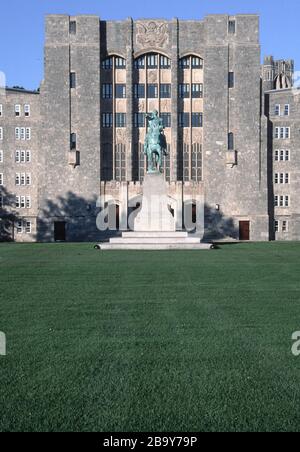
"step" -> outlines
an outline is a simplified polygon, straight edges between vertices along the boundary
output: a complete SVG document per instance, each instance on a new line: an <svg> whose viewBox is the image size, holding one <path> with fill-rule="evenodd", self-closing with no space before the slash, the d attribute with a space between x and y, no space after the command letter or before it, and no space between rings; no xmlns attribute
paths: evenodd
<svg viewBox="0 0 300 452"><path fill-rule="evenodd" d="M120 244L104 243L98 245L98 249L105 251L130 250L151 250L155 251L162 250L208 250L214 249L212 244L204 244L200 243L196 244L183 243L173 244L135 244Z"/></svg>
<svg viewBox="0 0 300 452"><path fill-rule="evenodd" d="M199 244L201 240L197 237L170 237L159 237L155 238L143 237L131 237L129 238L114 238L110 239L110 243L113 244L169 244Z"/></svg>
<svg viewBox="0 0 300 452"><path fill-rule="evenodd" d="M186 238L188 237L188 233L184 231L180 232L123 232L122 235L123 238L174 238Z"/></svg>

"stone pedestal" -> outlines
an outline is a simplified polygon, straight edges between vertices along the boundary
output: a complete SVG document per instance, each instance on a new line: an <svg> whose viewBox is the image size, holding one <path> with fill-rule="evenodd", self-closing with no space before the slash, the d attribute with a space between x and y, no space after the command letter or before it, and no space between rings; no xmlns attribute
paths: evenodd
<svg viewBox="0 0 300 452"><path fill-rule="evenodd" d="M167 185L163 174L159 173L152 173L145 176L143 187L143 194L142 207L140 212L136 218L134 224L134 231L139 232L176 232L176 225L175 220L171 213L168 198Z"/></svg>

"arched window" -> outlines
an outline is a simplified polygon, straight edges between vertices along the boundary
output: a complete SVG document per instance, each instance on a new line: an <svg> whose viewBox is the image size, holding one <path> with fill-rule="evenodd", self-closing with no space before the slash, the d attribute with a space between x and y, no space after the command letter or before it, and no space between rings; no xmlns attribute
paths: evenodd
<svg viewBox="0 0 300 452"><path fill-rule="evenodd" d="M171 60L166 56L161 54L153 53L149 53L141 56L136 59L135 60L134 65L135 69L170 69L171 67Z"/></svg>
<svg viewBox="0 0 300 452"><path fill-rule="evenodd" d="M102 69L107 70L112 70L113 68L118 69L126 69L126 61L124 58L117 56L111 56L102 60Z"/></svg>
<svg viewBox="0 0 300 452"><path fill-rule="evenodd" d="M197 56L191 55L184 57L179 60L179 65L180 69L203 69L203 59Z"/></svg>

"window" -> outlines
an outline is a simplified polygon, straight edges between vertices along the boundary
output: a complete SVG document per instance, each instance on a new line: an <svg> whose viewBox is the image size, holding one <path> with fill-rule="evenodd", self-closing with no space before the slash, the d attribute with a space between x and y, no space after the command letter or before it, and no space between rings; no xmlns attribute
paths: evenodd
<svg viewBox="0 0 300 452"><path fill-rule="evenodd" d="M277 220L275 220L274 225L274 230L275 232L279 232L279 221Z"/></svg>
<svg viewBox="0 0 300 452"><path fill-rule="evenodd" d="M26 196L26 208L29 209L31 208L31 197L30 196Z"/></svg>
<svg viewBox="0 0 300 452"><path fill-rule="evenodd" d="M77 146L77 134L75 133L71 133L70 138L70 150L76 150Z"/></svg>
<svg viewBox="0 0 300 452"><path fill-rule="evenodd" d="M203 84L192 84L192 98L202 98L203 96Z"/></svg>
<svg viewBox="0 0 300 452"><path fill-rule="evenodd" d="M16 140L20 140L20 128L15 128L15 138Z"/></svg>
<svg viewBox="0 0 300 452"><path fill-rule="evenodd" d="M32 229L31 222L29 221L25 221L25 233L30 234L31 234Z"/></svg>
<svg viewBox="0 0 300 452"><path fill-rule="evenodd" d="M15 104L15 115L16 117L20 117L21 115L21 105L17 104L16 106Z"/></svg>
<svg viewBox="0 0 300 452"><path fill-rule="evenodd" d="M111 56L110 58L106 58L106 59L102 61L102 69L107 70L112 70L113 68L113 59Z"/></svg>
<svg viewBox="0 0 300 452"><path fill-rule="evenodd" d="M24 128L20 128L20 138L21 140L25 140L26 138L26 129Z"/></svg>
<svg viewBox="0 0 300 452"><path fill-rule="evenodd" d="M115 94L116 98L126 98L126 85L124 84L116 84L115 87Z"/></svg>
<svg viewBox="0 0 300 452"><path fill-rule="evenodd" d="M235 144L234 143L234 135L231 131L228 135L228 149L229 151L233 151L234 149Z"/></svg>
<svg viewBox="0 0 300 452"><path fill-rule="evenodd" d="M276 195L275 198L275 207L279 207L284 208L282 207L288 208L290 205L290 199L289 195Z"/></svg>
<svg viewBox="0 0 300 452"><path fill-rule="evenodd" d="M276 104L275 107L275 113L274 111L275 116L280 116L281 110L281 108L279 104Z"/></svg>
<svg viewBox="0 0 300 452"><path fill-rule="evenodd" d="M145 85L143 84L135 84L134 87L134 96L136 99L145 98Z"/></svg>
<svg viewBox="0 0 300 452"><path fill-rule="evenodd" d="M3 173L0 173L0 186L3 186L4 182Z"/></svg>
<svg viewBox="0 0 300 452"><path fill-rule="evenodd" d="M18 234L22 234L23 232L23 224L22 220L18 220L16 223L16 231Z"/></svg>
<svg viewBox="0 0 300 452"><path fill-rule="evenodd" d="M233 72L229 72L228 77L228 88L230 89L234 88L235 84L235 73Z"/></svg>
<svg viewBox="0 0 300 452"><path fill-rule="evenodd" d="M3 140L3 129L4 128L0 127L0 140Z"/></svg>
<svg viewBox="0 0 300 452"><path fill-rule="evenodd" d="M18 150L16 150L15 153L15 163L20 163L21 161L20 156L21 152Z"/></svg>
<svg viewBox="0 0 300 452"><path fill-rule="evenodd" d="M179 127L183 128L186 127L190 127L190 117L189 113L187 113L181 112L183 113L179 113Z"/></svg>
<svg viewBox="0 0 300 452"><path fill-rule="evenodd" d="M125 59L120 57L116 57L115 60L115 68L118 69L126 69L126 61Z"/></svg>
<svg viewBox="0 0 300 452"><path fill-rule="evenodd" d="M0 150L0 163L3 163L3 150Z"/></svg>
<svg viewBox="0 0 300 452"><path fill-rule="evenodd" d="M112 128L113 126L113 114L111 113L103 113L102 116L102 127L105 128Z"/></svg>
<svg viewBox="0 0 300 452"><path fill-rule="evenodd" d="M284 114L285 116L289 116L290 114L290 105L288 104L286 104L284 110Z"/></svg>
<svg viewBox="0 0 300 452"><path fill-rule="evenodd" d="M124 113L116 113L116 127L122 128L126 127L126 114Z"/></svg>
<svg viewBox="0 0 300 452"><path fill-rule="evenodd" d="M160 55L160 65L161 69L170 69L171 67L171 62L169 58L162 55Z"/></svg>
<svg viewBox="0 0 300 452"><path fill-rule="evenodd" d="M185 58L180 59L179 64L180 69L189 69L190 67L190 59L189 57L185 57Z"/></svg>
<svg viewBox="0 0 300 452"><path fill-rule="evenodd" d="M31 128L26 128L26 140L31 140Z"/></svg>
<svg viewBox="0 0 300 452"><path fill-rule="evenodd" d="M3 107L1 103L0 105L0 117L4 116L3 115Z"/></svg>
<svg viewBox="0 0 300 452"><path fill-rule="evenodd" d="M71 89L75 89L76 87L76 74L75 72L71 72L70 75L70 87Z"/></svg>
<svg viewBox="0 0 300 452"><path fill-rule="evenodd" d="M70 21L69 26L69 30L70 34L75 35L77 31L77 25L76 21Z"/></svg>
<svg viewBox="0 0 300 452"><path fill-rule="evenodd" d="M228 30L229 34L235 34L236 32L236 21L234 20L229 20L228 25Z"/></svg>
<svg viewBox="0 0 300 452"><path fill-rule="evenodd" d="M112 84L108 83L110 84L103 84L102 87L102 98L105 99L111 99L113 96L112 88Z"/></svg>
<svg viewBox="0 0 300 452"><path fill-rule="evenodd" d="M203 67L203 60L201 58L197 57L192 57L192 69L202 69Z"/></svg>
<svg viewBox="0 0 300 452"><path fill-rule="evenodd" d="M161 113L161 118L163 122L163 126L166 128L170 128L171 126L171 113Z"/></svg>
<svg viewBox="0 0 300 452"><path fill-rule="evenodd" d="M283 233L287 233L288 231L288 221L284 220L283 222L282 220L282 231Z"/></svg>
<svg viewBox="0 0 300 452"><path fill-rule="evenodd" d="M171 84L161 84L160 87L160 97L163 98L171 98Z"/></svg>
<svg viewBox="0 0 300 452"><path fill-rule="evenodd" d="M158 85L156 84L149 84L147 87L147 94L148 98L158 98Z"/></svg>
<svg viewBox="0 0 300 452"><path fill-rule="evenodd" d="M32 151L28 150L26 152L26 163L30 163L31 161L31 152Z"/></svg>
<svg viewBox="0 0 300 452"><path fill-rule="evenodd" d="M29 186L31 185L31 174L26 174L26 185Z"/></svg>
<svg viewBox="0 0 300 452"><path fill-rule="evenodd" d="M156 54L149 54L147 57L147 65L148 69L157 69L158 67L158 55Z"/></svg>
<svg viewBox="0 0 300 452"><path fill-rule="evenodd" d="M180 84L179 87L179 97L182 98L189 98L190 96L190 85L188 84Z"/></svg>
<svg viewBox="0 0 300 452"><path fill-rule="evenodd" d="M15 178L15 185L17 186L21 185L21 182L20 173L16 173Z"/></svg>
<svg viewBox="0 0 300 452"><path fill-rule="evenodd" d="M203 127L203 114L201 113L192 113L192 127Z"/></svg>
<svg viewBox="0 0 300 452"><path fill-rule="evenodd" d="M134 116L134 127L141 128L145 127L145 113L135 113Z"/></svg>
<svg viewBox="0 0 300 452"><path fill-rule="evenodd" d="M145 57L143 56L138 58L134 61L134 65L135 69L145 69Z"/></svg>
<svg viewBox="0 0 300 452"><path fill-rule="evenodd" d="M285 161L290 161L290 150L285 150Z"/></svg>
<svg viewBox="0 0 300 452"><path fill-rule="evenodd" d="M25 104L24 107L24 113L25 117L29 117L30 115L30 106L29 104Z"/></svg>
<svg viewBox="0 0 300 452"><path fill-rule="evenodd" d="M275 173L275 184L289 184L290 182L290 174L288 173Z"/></svg>
<svg viewBox="0 0 300 452"><path fill-rule="evenodd" d="M275 139L290 139L290 128L288 127L276 127L275 130Z"/></svg>

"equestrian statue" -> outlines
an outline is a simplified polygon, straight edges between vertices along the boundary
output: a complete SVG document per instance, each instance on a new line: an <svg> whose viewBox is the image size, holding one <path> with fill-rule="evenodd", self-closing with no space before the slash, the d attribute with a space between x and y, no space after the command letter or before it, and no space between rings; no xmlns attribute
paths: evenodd
<svg viewBox="0 0 300 452"><path fill-rule="evenodd" d="M149 125L149 129L145 140L144 149L144 153L147 157L148 162L147 166L148 168L147 173L153 173L162 172L162 156L167 154L167 147L166 138L164 132L164 128L162 119L160 118L157 110L155 110L151 113L146 115Z"/></svg>

